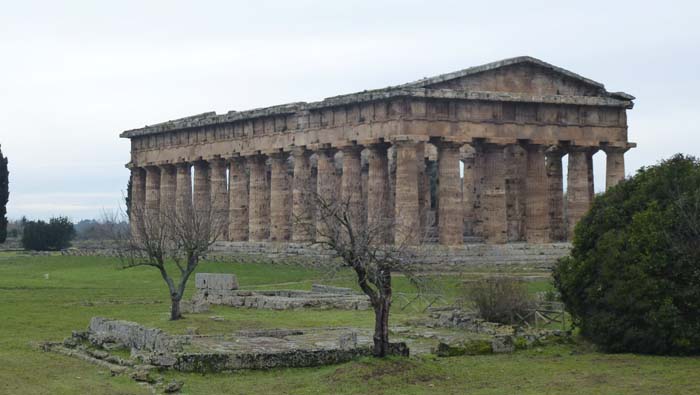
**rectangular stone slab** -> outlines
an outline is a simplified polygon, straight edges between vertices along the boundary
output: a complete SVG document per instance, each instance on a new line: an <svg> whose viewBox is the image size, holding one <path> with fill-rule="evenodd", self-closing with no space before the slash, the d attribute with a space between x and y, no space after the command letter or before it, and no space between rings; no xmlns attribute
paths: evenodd
<svg viewBox="0 0 700 395"><path fill-rule="evenodd" d="M239 288L236 276L234 274L226 273L197 273L195 277L195 282L197 290L236 290Z"/></svg>

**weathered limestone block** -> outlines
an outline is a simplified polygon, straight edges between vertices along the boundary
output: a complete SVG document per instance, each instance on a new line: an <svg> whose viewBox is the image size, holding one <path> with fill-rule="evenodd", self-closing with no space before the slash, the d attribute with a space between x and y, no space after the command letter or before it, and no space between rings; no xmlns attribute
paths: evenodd
<svg viewBox="0 0 700 395"><path fill-rule="evenodd" d="M463 243L463 217L461 199L459 156L459 151L460 145L448 142L442 142L437 145L438 149L439 192L438 191L439 202L438 206L439 210L439 220L438 224L439 236L439 242L443 245L458 245Z"/></svg>
<svg viewBox="0 0 700 395"><path fill-rule="evenodd" d="M248 238L252 241L260 241L267 240L269 236L269 226L270 222L269 211L269 186L267 178L266 159L264 155L256 155L248 158L250 169L249 230L250 234Z"/></svg>
<svg viewBox="0 0 700 395"><path fill-rule="evenodd" d="M389 243L392 237L390 223L391 219L390 212L391 208L389 198L390 189L387 149L387 144L375 144L370 146L368 178L367 209L367 222L370 227L378 230L380 234L379 237L380 242Z"/></svg>
<svg viewBox="0 0 700 395"><path fill-rule="evenodd" d="M219 234L218 240L228 240L228 224L229 204L226 174L226 162L222 159L215 159L210 161L210 184L211 189L210 193L211 197L212 221Z"/></svg>
<svg viewBox="0 0 700 395"><path fill-rule="evenodd" d="M396 160L395 205L395 243L400 244L419 244L421 236L419 214L419 206L418 171L415 145L415 141L408 139L406 140L397 140L395 143L397 156Z"/></svg>
<svg viewBox="0 0 700 395"><path fill-rule="evenodd" d="M178 217L183 218L187 217L193 208L192 195L191 165L188 163L178 163L176 167L177 171L176 180L176 212Z"/></svg>
<svg viewBox="0 0 700 395"><path fill-rule="evenodd" d="M193 204L195 211L198 215L208 216L211 209L211 180L209 164L207 161L198 161L194 162L194 173L193 200Z"/></svg>
<svg viewBox="0 0 700 395"><path fill-rule="evenodd" d="M548 241L550 231L549 227L548 202L548 185L547 172L545 160L545 147L540 145L529 145L527 151L527 169L525 213L526 233L526 240L531 243L543 243Z"/></svg>
<svg viewBox="0 0 700 395"><path fill-rule="evenodd" d="M182 341L168 335L159 329L153 328L147 328L133 322L109 319L100 317L93 317L90 322L88 330L88 338L90 342L97 346L103 347L108 344L141 350L168 353L181 349Z"/></svg>
<svg viewBox="0 0 700 395"><path fill-rule="evenodd" d="M549 227L549 241L565 241L567 238L567 232L564 214L563 175L562 157L565 153L560 147L552 146L546 150L546 172L548 188L548 195L547 199Z"/></svg>
<svg viewBox="0 0 700 395"><path fill-rule="evenodd" d="M198 291L209 290L221 290L219 291L237 290L239 287L236 276L234 274L222 273L196 273L195 278L195 285Z"/></svg>
<svg viewBox="0 0 700 395"><path fill-rule="evenodd" d="M483 238L487 243L500 244L507 242L507 222L506 199L506 189L505 182L506 174L504 151L504 146L488 144L483 147L484 150L483 155L483 181L480 190L480 207L479 214L483 229Z"/></svg>
<svg viewBox="0 0 700 395"><path fill-rule="evenodd" d="M311 152L303 148L300 148L293 151L294 160L292 218L292 240L295 242L307 242L313 240L313 228L311 224L313 220L312 195L313 189L310 160Z"/></svg>
<svg viewBox="0 0 700 395"><path fill-rule="evenodd" d="M280 242L289 241L291 237L291 228L292 194L289 181L288 168L288 153L276 153L271 156L271 182L270 205L270 240Z"/></svg>
<svg viewBox="0 0 700 395"><path fill-rule="evenodd" d="M245 158L241 157L233 157L229 163L229 238L233 241L244 241L248 240L248 227L249 223L248 206L249 191L248 186L249 181L245 166L246 162Z"/></svg>

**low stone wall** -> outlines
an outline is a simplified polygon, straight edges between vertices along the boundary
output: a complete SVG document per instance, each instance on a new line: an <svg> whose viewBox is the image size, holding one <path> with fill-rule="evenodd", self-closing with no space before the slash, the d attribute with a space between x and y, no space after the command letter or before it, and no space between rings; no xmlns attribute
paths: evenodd
<svg viewBox="0 0 700 395"><path fill-rule="evenodd" d="M457 271L470 267L482 267L517 266L527 268L549 268L560 258L569 254L571 247L570 243L530 244L526 243L513 243L496 245L479 243L448 247L435 244L425 244L418 247L413 247L413 252L416 257L415 263L425 265L427 270L446 271ZM210 248L209 259L225 261L272 263L282 264L286 263L319 264L334 258L332 253L317 246L290 243L246 242L217 242Z"/></svg>
<svg viewBox="0 0 700 395"><path fill-rule="evenodd" d="M311 292L295 290L245 291L238 290L238 284L235 275L227 273L198 273L195 278L196 292L189 304L193 307L212 304L239 307L282 310L304 308L319 308L328 309L332 308L350 310L365 310L369 308L369 299L364 295L355 293L352 289L313 284Z"/></svg>
<svg viewBox="0 0 700 395"><path fill-rule="evenodd" d="M222 305L234 307L281 310L312 308L325 309L361 310L370 309L369 299L364 295L310 292L306 291L287 290L265 291L235 291L213 290L198 290L192 299L193 303L206 303L216 305Z"/></svg>
<svg viewBox="0 0 700 395"><path fill-rule="evenodd" d="M570 254L571 243L558 243L540 244L518 243L499 244L469 243L462 245L449 247L429 243L416 247L412 247L416 259L415 263L426 265L426 270L443 271L458 271L472 267L487 267L491 268L508 267L527 269L537 269L550 268L559 258ZM316 265L322 264L334 259L334 254L316 245L293 243L249 242L222 242L213 244L206 259L225 262L291 264ZM78 256L119 256L119 251L108 243L77 243L74 247L60 252L65 255Z"/></svg>

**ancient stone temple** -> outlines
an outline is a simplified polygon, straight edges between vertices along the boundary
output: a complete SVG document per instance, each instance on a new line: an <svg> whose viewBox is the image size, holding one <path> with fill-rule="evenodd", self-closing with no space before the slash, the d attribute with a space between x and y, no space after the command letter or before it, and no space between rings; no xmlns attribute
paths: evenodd
<svg viewBox="0 0 700 395"><path fill-rule="evenodd" d="M228 214L228 241L306 242L315 236L297 224L299 218L313 220L315 208L303 197L310 189L323 196L341 196L351 201L362 222L390 218L398 225L385 240L452 245L481 242L496 244L513 242L546 243L566 240L594 197L592 156L601 150L607 157L606 188L614 185L625 176L624 153L636 144L628 142L626 109L632 109L634 96L620 92L608 92L602 84L531 57L518 57L383 89L338 96L311 103L303 102L225 114L207 113L127 131L120 135L131 140L132 197L136 207L196 206L209 205ZM565 194L562 160L566 155L568 164Z"/></svg>

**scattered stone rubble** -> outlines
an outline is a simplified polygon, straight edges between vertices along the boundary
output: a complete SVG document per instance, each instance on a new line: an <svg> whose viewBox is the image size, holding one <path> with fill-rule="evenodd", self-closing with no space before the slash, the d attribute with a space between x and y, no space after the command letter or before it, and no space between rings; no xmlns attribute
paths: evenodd
<svg viewBox="0 0 700 395"><path fill-rule="evenodd" d="M429 315L428 320L412 322L416 325L423 325L429 328L448 328L459 329L469 333L488 336L485 338L458 339L452 338L442 339L434 351L438 356L471 355L494 353L509 353L517 350L545 344L559 342L566 342L570 340L571 333L567 331L546 329L525 328L518 326L507 325L485 321L477 317L476 313L453 308L446 308L442 309L434 309Z"/></svg>
<svg viewBox="0 0 700 395"><path fill-rule="evenodd" d="M196 285L196 292L191 301L186 307L195 310L205 311L203 306L208 304L250 308L282 310L308 308L355 310L366 310L370 308L369 299L364 295L359 294L348 288L333 287L324 285L314 284L311 291L287 290L254 291L238 290L238 284L233 274L197 273L195 281Z"/></svg>

